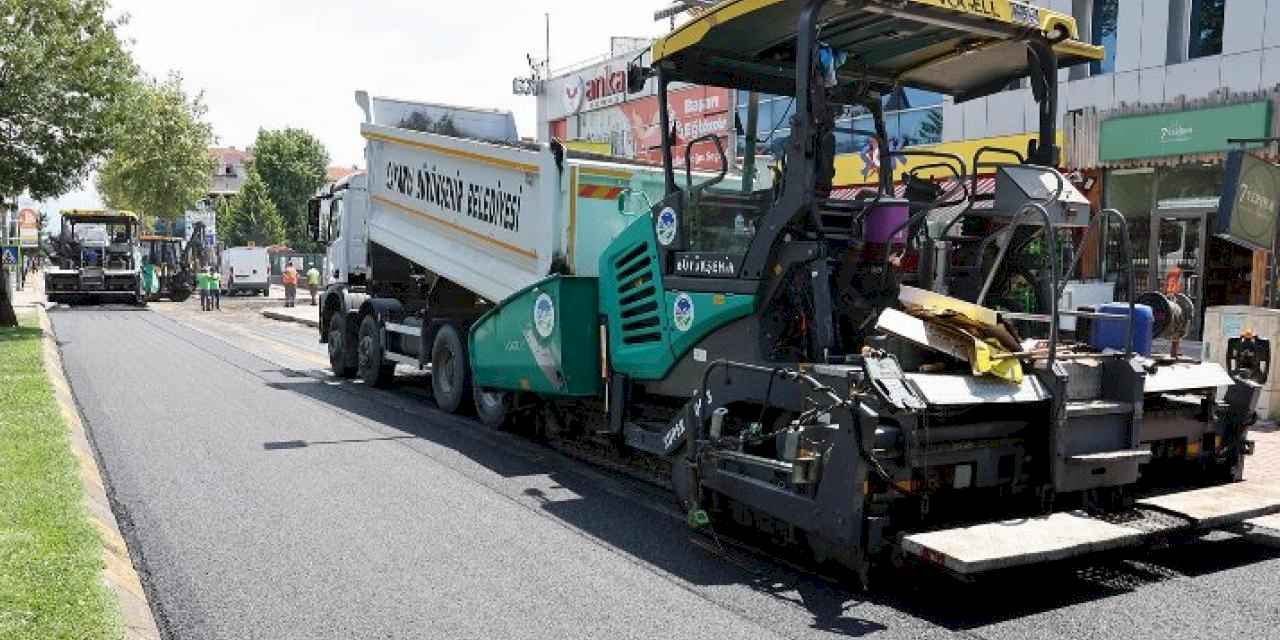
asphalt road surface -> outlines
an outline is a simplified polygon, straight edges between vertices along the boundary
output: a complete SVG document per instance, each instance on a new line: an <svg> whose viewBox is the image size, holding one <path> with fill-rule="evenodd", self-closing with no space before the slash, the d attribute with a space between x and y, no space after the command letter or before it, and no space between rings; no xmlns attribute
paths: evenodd
<svg viewBox="0 0 1280 640"><path fill-rule="evenodd" d="M110 493L164 634L170 638L820 638L1249 638L1280 637L1280 550L1222 535L1192 545L1035 569L965 585L914 573L905 583L871 596L736 548L723 553L688 530L661 491L573 460L517 434L489 432L470 420L442 414L432 406L421 375L406 377L388 391L328 378L314 330L257 316L265 299L224 300L224 312L201 313L197 303L153 303L149 310L103 307L54 308L50 313L74 391L102 463Z"/></svg>

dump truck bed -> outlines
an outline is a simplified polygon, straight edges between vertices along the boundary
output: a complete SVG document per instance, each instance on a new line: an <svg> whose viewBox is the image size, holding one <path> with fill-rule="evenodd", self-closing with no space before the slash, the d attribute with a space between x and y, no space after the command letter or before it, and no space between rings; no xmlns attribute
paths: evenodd
<svg viewBox="0 0 1280 640"><path fill-rule="evenodd" d="M664 197L664 174L660 167L573 157L566 152L561 158L547 145L496 143L364 122L360 130L368 143L368 240L434 272L491 301L501 301L554 271L583 276L597 276L599 255L617 235ZM708 179L709 174L694 172L695 179ZM756 182L768 186L767 174Z"/></svg>

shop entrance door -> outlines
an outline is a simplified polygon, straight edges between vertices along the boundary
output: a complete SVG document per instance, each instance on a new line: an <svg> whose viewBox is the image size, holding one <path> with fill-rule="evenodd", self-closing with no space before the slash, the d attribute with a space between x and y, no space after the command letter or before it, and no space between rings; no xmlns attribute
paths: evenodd
<svg viewBox="0 0 1280 640"><path fill-rule="evenodd" d="M1194 301L1197 312L1190 330L1190 337L1197 340L1200 335L1203 312L1205 281L1205 254L1208 213L1202 210L1164 211L1158 213L1156 219L1156 232L1151 239L1153 289L1168 294L1185 293Z"/></svg>

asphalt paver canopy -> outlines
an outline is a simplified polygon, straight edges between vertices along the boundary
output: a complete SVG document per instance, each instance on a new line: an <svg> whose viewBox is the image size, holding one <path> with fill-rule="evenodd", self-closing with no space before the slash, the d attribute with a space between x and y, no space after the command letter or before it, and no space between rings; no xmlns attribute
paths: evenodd
<svg viewBox="0 0 1280 640"><path fill-rule="evenodd" d="M819 41L849 56L838 72L839 86L868 81L881 92L902 85L950 94L961 101L1000 91L1012 80L1028 76L1033 65L1023 39L1041 33L1054 42L1060 68L1103 58L1103 48L1080 41L1077 23L1071 16L1014 0L868 0L860 2L832 0L824 4L817 19ZM793 96L796 30L800 14L811 3L807 0L726 0L652 45L653 63L678 70L678 80L754 90Z"/></svg>

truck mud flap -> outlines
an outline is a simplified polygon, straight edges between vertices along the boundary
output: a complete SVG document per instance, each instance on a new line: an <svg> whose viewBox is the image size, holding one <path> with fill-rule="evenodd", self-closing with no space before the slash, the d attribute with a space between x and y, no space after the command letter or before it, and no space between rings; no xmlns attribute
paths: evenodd
<svg viewBox="0 0 1280 640"><path fill-rule="evenodd" d="M1094 553L1139 546L1163 535L1221 528L1280 512L1280 486L1240 482L1215 487L1180 492L1138 501L1134 511L1100 520L1081 511L1056 513L1042 517L992 522L963 527L903 535L899 547L907 554L965 576L996 570L1067 559Z"/></svg>

